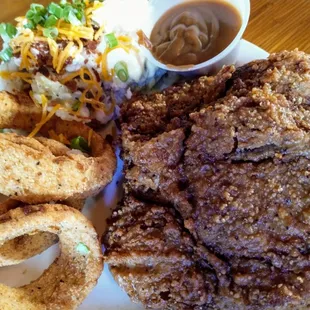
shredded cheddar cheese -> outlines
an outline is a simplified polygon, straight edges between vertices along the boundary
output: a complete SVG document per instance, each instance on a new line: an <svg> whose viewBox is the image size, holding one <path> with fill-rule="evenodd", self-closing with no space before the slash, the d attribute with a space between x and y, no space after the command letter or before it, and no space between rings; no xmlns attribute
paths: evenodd
<svg viewBox="0 0 310 310"><path fill-rule="evenodd" d="M60 103L59 105L58 103L57 105L53 107L53 108L44 119L43 117L42 120L36 125L34 129L29 135L29 137L34 137L40 130L44 125L44 124L48 122L61 107Z"/></svg>
<svg viewBox="0 0 310 310"><path fill-rule="evenodd" d="M91 26L92 24L92 17L93 11L97 10L98 9L104 5L101 2L97 1L95 1L91 3L88 2L90 1L84 1L84 2L86 5L86 10L85 8L84 13L86 17L86 24L87 26Z"/></svg>
<svg viewBox="0 0 310 310"><path fill-rule="evenodd" d="M87 45L88 41L97 41L96 44L104 40L105 24L100 18L101 11L95 11L106 5L99 1L84 0L85 5L83 18L79 17L81 23L72 21L75 25L70 23L65 15L52 25L54 31L47 31L45 22L32 23L33 29L24 28L25 23L34 22L24 16L17 18L18 33L9 43L15 55L20 54L20 72L12 72L6 71L0 72L0 77L7 79L21 79L27 83L31 84L35 92L30 90L29 94L35 104L42 109L41 119L29 136L34 137L40 130L55 114L58 110L62 110L69 114L70 118L74 117L84 120L89 120L92 111L101 111L108 115L114 112L116 101L112 93L111 98L111 103L105 102L109 95L105 93L102 83L108 81L112 81L115 74L114 69L108 67L108 54L112 51L119 48L124 50L128 54L133 51L139 52L130 36L122 35L117 37L118 45L112 48L107 46L103 52L99 52L101 45L97 50L93 50L91 45ZM46 55L50 58L46 65L48 72L43 74L52 81L45 82L49 85L45 88L35 87L35 82L41 83L41 76L34 76ZM69 142L64 135L59 135L54 131L50 131L50 137L65 144ZM89 147L93 136L92 129L88 134L88 141ZM66 68L66 64L70 63L71 58L77 60ZM47 20L49 13L43 14ZM78 70L72 73L67 71ZM60 86L57 81L66 87ZM95 54L95 62L92 60Z"/></svg>
<svg viewBox="0 0 310 310"><path fill-rule="evenodd" d="M21 70L25 69L29 69L30 67L30 62L28 57L30 52L30 48L32 43L30 42L26 42L28 43L24 44L21 50L21 63L19 69Z"/></svg>
<svg viewBox="0 0 310 310"><path fill-rule="evenodd" d="M91 130L93 129L89 130L88 135L88 146L91 147L92 138L93 134L93 130Z"/></svg>
<svg viewBox="0 0 310 310"><path fill-rule="evenodd" d="M97 31L94 36L94 40L98 40L101 36L103 33L105 27L103 24Z"/></svg>
<svg viewBox="0 0 310 310"><path fill-rule="evenodd" d="M53 40L49 38L48 37L48 41L47 41L49 46L51 57L52 55L53 63L53 68L56 69L58 63L59 49L59 48L56 42Z"/></svg>
<svg viewBox="0 0 310 310"><path fill-rule="evenodd" d="M58 59L58 63L56 68L56 72L59 73L62 69L66 61L70 56L70 51L74 44L73 42L69 42L65 49L59 53Z"/></svg>
<svg viewBox="0 0 310 310"><path fill-rule="evenodd" d="M42 112L42 116L41 120L42 122L45 118L46 120L47 112L48 100L45 95L42 94L41 96Z"/></svg>
<svg viewBox="0 0 310 310"><path fill-rule="evenodd" d="M18 72L4 71L0 71L0 77L2 77L4 79L12 79L19 78L30 84L32 83L32 74L27 72Z"/></svg>

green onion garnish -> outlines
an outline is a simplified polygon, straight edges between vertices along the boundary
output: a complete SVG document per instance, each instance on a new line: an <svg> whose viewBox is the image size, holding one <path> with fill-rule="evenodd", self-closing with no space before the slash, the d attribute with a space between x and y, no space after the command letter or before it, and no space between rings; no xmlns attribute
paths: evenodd
<svg viewBox="0 0 310 310"><path fill-rule="evenodd" d="M75 14L75 11L73 7L68 5L66 7L65 5L63 12L63 16L64 20L73 25L80 25L81 23L80 21Z"/></svg>
<svg viewBox="0 0 310 310"><path fill-rule="evenodd" d="M72 106L72 111L77 112L79 110L81 103L80 101L76 101Z"/></svg>
<svg viewBox="0 0 310 310"><path fill-rule="evenodd" d="M7 42L17 34L17 29L12 24L8 23L1 23L0 26L0 35L4 42Z"/></svg>
<svg viewBox="0 0 310 310"><path fill-rule="evenodd" d="M55 16L59 19L62 18L63 14L63 10L60 5L57 4L53 2L51 3L50 3L47 9L50 14Z"/></svg>
<svg viewBox="0 0 310 310"><path fill-rule="evenodd" d="M29 20L32 20L33 18L36 13L32 10L28 10L26 14L26 18Z"/></svg>
<svg viewBox="0 0 310 310"><path fill-rule="evenodd" d="M7 23L6 26L6 31L9 37L12 38L17 34L17 28L11 24L9 23Z"/></svg>
<svg viewBox="0 0 310 310"><path fill-rule="evenodd" d="M109 33L111 34L106 34L105 37L106 42L110 48L114 48L114 47L118 46L118 41L114 34L115 33Z"/></svg>
<svg viewBox="0 0 310 310"><path fill-rule="evenodd" d="M74 0L71 2L65 0L61 0L59 4L53 2L48 5L46 9L42 4L32 4L26 15L28 23L23 27L33 29L39 24L46 28L50 28L54 26L59 19L63 19L67 22L73 25L80 25L85 22L84 10L86 6L84 0Z"/></svg>
<svg viewBox="0 0 310 310"><path fill-rule="evenodd" d="M120 61L115 64L114 69L117 76L122 82L127 82L127 81L129 77L127 64L123 61Z"/></svg>
<svg viewBox="0 0 310 310"><path fill-rule="evenodd" d="M38 24L42 24L44 21L44 17L39 14L35 14L32 20L36 25Z"/></svg>
<svg viewBox="0 0 310 310"><path fill-rule="evenodd" d="M90 250L84 243L80 242L76 247L77 252L78 252L82 255L88 255L90 252Z"/></svg>
<svg viewBox="0 0 310 310"><path fill-rule="evenodd" d="M13 51L11 47L10 47L3 49L0 53L0 59L4 61L4 62L8 62L12 57L13 55Z"/></svg>
<svg viewBox="0 0 310 310"><path fill-rule="evenodd" d="M31 4L30 9L26 14L26 18L30 21L36 26L38 24L44 24L45 18L47 11L43 5L37 4Z"/></svg>
<svg viewBox="0 0 310 310"><path fill-rule="evenodd" d="M45 28L43 31L43 35L48 38L53 39L57 37L59 32L58 33L58 29L54 27L50 27L52 28Z"/></svg>
<svg viewBox="0 0 310 310"><path fill-rule="evenodd" d="M29 20L27 24L24 25L24 28L34 29L36 25L31 21Z"/></svg>
<svg viewBox="0 0 310 310"><path fill-rule="evenodd" d="M58 20L58 18L54 15L50 15L45 21L44 26L45 28L49 28L55 26Z"/></svg>
<svg viewBox="0 0 310 310"><path fill-rule="evenodd" d="M70 141L70 144L72 149L76 149L81 151L85 153L89 153L90 151L90 149L87 142L83 137L79 136Z"/></svg>
<svg viewBox="0 0 310 310"><path fill-rule="evenodd" d="M45 7L43 5L35 3L34 3L30 5L30 9L37 12L45 10Z"/></svg>

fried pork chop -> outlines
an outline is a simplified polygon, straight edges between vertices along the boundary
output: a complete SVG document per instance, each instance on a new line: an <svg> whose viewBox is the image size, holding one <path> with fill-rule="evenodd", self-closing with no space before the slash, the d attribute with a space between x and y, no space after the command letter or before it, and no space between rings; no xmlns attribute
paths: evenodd
<svg viewBox="0 0 310 310"><path fill-rule="evenodd" d="M151 104L158 95L136 100L126 105L122 112L123 146L126 171L125 202L114 217L105 239L107 257L111 264L114 275L134 300L142 302L146 308L161 309L237 309L255 310L268 309L310 309L310 185L309 132L310 56L297 51L272 54L269 59L253 62L238 69L231 75L231 69L226 69L207 83L219 82L212 96L208 92L209 87L205 87L205 95L198 97L197 104L181 105L178 111L178 99L172 105L178 112L177 116L162 112L170 100L164 93L158 102ZM204 279L204 285L199 287L199 296L209 296L201 299L201 303L188 297L198 289L189 290L186 282L178 280L178 295L174 291L173 278L180 279L187 271L178 267L180 262L176 263L169 281L162 284L160 277L167 279L167 270L163 271L160 261L166 250L157 249L155 244L168 242L164 224L160 225L158 233L153 233L153 227L160 218L167 224L166 212L173 217L178 233L174 233L174 242L170 244L169 253L184 251L184 262L191 260L195 273ZM192 89L181 95L192 103L191 93L196 92ZM165 211L156 216L150 213L154 206ZM148 245L147 258L141 252ZM135 212L139 204L144 212ZM140 231L135 229L140 220ZM192 251L185 250L188 245Z"/></svg>

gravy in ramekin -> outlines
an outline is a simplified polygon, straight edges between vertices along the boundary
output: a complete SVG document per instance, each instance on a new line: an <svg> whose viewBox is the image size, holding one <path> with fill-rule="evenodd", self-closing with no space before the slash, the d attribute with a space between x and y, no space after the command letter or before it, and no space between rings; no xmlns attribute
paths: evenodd
<svg viewBox="0 0 310 310"><path fill-rule="evenodd" d="M176 66L189 66L198 64L207 61L223 51L234 39L240 30L242 23L242 19L237 9L232 5L224 1L219 1L204 0L202 1L187 1L170 9L160 18L153 28L150 39L152 46L152 53L157 60L167 65Z"/></svg>

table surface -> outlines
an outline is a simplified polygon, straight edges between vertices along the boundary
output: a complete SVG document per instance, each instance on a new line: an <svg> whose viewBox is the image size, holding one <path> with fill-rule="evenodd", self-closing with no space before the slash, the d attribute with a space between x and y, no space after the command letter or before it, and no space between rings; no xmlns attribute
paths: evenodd
<svg viewBox="0 0 310 310"><path fill-rule="evenodd" d="M285 49L293 49L298 47L301 50L310 53L310 42L309 38L310 32L310 0L251 0L251 4L252 8L250 21L244 37L246 39L261 47L269 52L279 51ZM12 21L14 17L25 14L24 13L32 2L48 3L52 0L0 0L0 20L5 21Z"/></svg>
<svg viewBox="0 0 310 310"><path fill-rule="evenodd" d="M309 37L310 33L310 0L251 0L251 15L249 24L244 36L244 38L261 47L269 52L277 52L285 49L290 50L297 48L310 54L310 41Z"/></svg>

